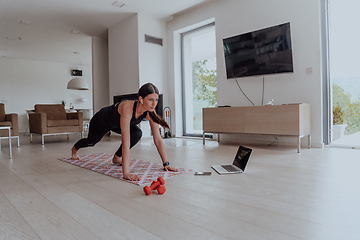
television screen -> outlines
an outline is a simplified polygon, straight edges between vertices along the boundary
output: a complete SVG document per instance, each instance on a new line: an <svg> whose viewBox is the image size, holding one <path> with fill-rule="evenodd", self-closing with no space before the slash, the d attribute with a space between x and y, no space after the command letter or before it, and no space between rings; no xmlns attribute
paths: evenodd
<svg viewBox="0 0 360 240"><path fill-rule="evenodd" d="M260 75L283 73L293 72L292 50L291 45L290 23L287 23L258 30L223 39L223 41L227 79Z"/></svg>
<svg viewBox="0 0 360 240"><path fill-rule="evenodd" d="M113 97L114 103L120 102L124 100L138 100L139 98L137 93L133 93L134 94L117 95ZM162 117L163 117L163 94L160 94L159 97L158 103L156 107L155 108L156 113Z"/></svg>

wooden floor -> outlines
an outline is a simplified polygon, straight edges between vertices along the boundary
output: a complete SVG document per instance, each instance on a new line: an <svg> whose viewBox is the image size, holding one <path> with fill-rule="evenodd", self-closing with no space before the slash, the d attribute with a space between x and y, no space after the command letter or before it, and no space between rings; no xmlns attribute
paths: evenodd
<svg viewBox="0 0 360 240"><path fill-rule="evenodd" d="M143 192L142 187L60 161L56 158L70 156L70 149L79 136L73 135L68 142L65 136L50 136L45 138L45 145L42 147L40 138L35 137L31 145L28 136L21 136L21 145L19 149L13 144L13 159L9 160L9 149L6 140L2 141L2 148L0 154L0 239L42 239L46 240L83 239L182 239L277 239L339 239L343 240L360 239L360 153L358 149L324 148L303 149L299 155L295 147L257 145L249 146L254 150L244 174L221 176L213 172L211 176L194 176L193 172L166 179L167 192L163 195L153 194L147 197ZM198 171L209 171L212 164L231 163L239 146L208 141L204 147L201 140L191 139L164 139L169 160L173 166L188 168ZM161 163L155 147L150 139L144 139L131 150L131 157ZM99 152L112 153L116 151L119 145L119 137L106 137L95 147L80 150L80 155Z"/></svg>

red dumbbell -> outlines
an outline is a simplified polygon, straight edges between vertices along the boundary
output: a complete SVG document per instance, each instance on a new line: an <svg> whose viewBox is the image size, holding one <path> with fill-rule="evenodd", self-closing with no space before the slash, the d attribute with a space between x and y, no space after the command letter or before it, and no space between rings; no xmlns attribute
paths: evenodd
<svg viewBox="0 0 360 240"><path fill-rule="evenodd" d="M159 194L164 194L166 190L165 185L164 187L165 181L162 177L158 177L157 181L153 181L151 185L149 186L145 186L143 189L146 195L150 195L152 190L156 189L157 190Z"/></svg>

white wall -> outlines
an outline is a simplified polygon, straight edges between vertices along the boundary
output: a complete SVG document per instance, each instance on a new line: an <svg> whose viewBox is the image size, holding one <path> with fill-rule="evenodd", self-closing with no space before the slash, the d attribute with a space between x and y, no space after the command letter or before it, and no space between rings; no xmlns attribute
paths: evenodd
<svg viewBox="0 0 360 240"><path fill-rule="evenodd" d="M166 72L166 44L165 40L166 36L166 22L154 19L143 14L138 14L138 30L139 38L138 36L139 46L139 86L144 84L150 82L154 84L158 87L159 91L164 94L165 102L168 96L165 91L167 89ZM149 35L154 37L163 39L163 46L147 42L145 42L145 34Z"/></svg>
<svg viewBox="0 0 360 240"><path fill-rule="evenodd" d="M113 96L117 95L135 93L138 91L139 85L139 57L138 34L138 18L136 13L134 15L126 19L109 29L108 35L109 39L109 86L110 102L113 103Z"/></svg>
<svg viewBox="0 0 360 240"><path fill-rule="evenodd" d="M107 106L111 104L110 100L109 89L109 70L108 47L108 39L97 37L92 37L92 49L93 83L93 112L95 113L103 107Z"/></svg>
<svg viewBox="0 0 360 240"><path fill-rule="evenodd" d="M24 132L28 126L28 122L26 110L33 109L35 104L40 103L60 103L63 99L66 103L66 108L69 108L71 102L77 108L92 108L92 87L91 83L92 73L92 67L77 65L76 66L59 63L7 58L0 58L0 102L5 102L5 108L7 113L17 113L19 116L19 131ZM77 90L67 90L67 83L72 79L71 70L77 67L82 70L83 75L82 78L87 81L90 89L81 91ZM79 98L86 98L87 102L80 102Z"/></svg>
<svg viewBox="0 0 360 240"><path fill-rule="evenodd" d="M137 93L140 86L148 82L154 83L162 93L167 89L166 80L166 48L152 43L145 42L145 34L164 39L166 36L166 27L164 21L157 20L146 15L138 13L126 19L109 29L109 63L110 85L110 99L115 95Z"/></svg>
<svg viewBox="0 0 360 240"><path fill-rule="evenodd" d="M322 146L322 64L321 31L320 27L321 23L320 0L274 0L270 1L256 0L224 0L209 2L191 10L175 16L173 20L167 23L168 59L168 67L169 91L175 98L170 104L171 108L175 110L177 128L175 132L179 136L180 122L182 118L178 118L179 106L175 103L180 101L178 92L179 92L180 69L179 52L180 33L187 30L189 26L215 18L216 28L218 105L249 106L252 105L241 93L235 81L226 79L225 67L222 43L222 39L231 36L287 22L291 23L291 32L293 53L294 73L290 74L272 75L265 76L265 102L270 99L274 99L274 104L279 104L303 102L311 104L312 140L314 146ZM239 79L239 83L250 99L257 105L261 105L262 77L248 77L250 78ZM306 68L312 68L312 74L306 74Z"/></svg>

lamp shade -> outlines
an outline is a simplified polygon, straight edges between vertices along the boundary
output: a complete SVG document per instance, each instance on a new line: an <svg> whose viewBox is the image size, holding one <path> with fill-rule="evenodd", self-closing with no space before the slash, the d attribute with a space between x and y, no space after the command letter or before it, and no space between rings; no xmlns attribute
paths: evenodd
<svg viewBox="0 0 360 240"><path fill-rule="evenodd" d="M89 90L89 87L87 83L84 79L76 77L76 78L71 79L68 83L67 88L67 89L80 90Z"/></svg>

